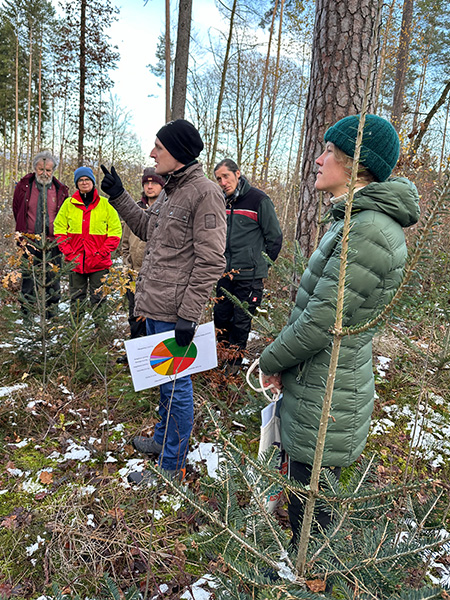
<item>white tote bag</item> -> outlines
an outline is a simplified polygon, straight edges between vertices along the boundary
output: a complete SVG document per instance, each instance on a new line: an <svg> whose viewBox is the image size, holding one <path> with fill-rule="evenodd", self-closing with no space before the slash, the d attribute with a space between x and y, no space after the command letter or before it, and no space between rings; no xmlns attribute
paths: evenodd
<svg viewBox="0 0 450 600"><path fill-rule="evenodd" d="M288 470L288 457L281 444L281 439L279 409L281 401L281 397L278 389L271 398L266 392L272 387L264 387L262 383L261 374L260 370L260 388L255 387L250 380L250 376L258 364L258 359L251 366L247 373L247 381L253 390L264 393L265 397L270 400L270 404L261 410L261 419L260 440L258 452L258 459L272 446L277 447L277 453L275 465L282 475L286 475ZM280 486L274 486L266 496L266 507L268 512L273 512L279 503L283 493L283 488Z"/></svg>

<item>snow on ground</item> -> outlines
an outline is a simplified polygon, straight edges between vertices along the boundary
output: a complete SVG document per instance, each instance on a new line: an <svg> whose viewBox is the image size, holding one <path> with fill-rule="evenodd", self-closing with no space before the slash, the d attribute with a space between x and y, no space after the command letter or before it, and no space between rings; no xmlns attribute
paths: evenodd
<svg viewBox="0 0 450 600"><path fill-rule="evenodd" d="M12 386L0 388L0 397L8 396L12 394L12 393L16 391L27 387L27 384L23 383L22 383L17 384Z"/></svg>
<svg viewBox="0 0 450 600"><path fill-rule="evenodd" d="M206 465L208 474L211 478L216 478L219 460L219 455L215 446L211 443L200 443L197 448L196 448L189 453L187 457L188 464L203 463Z"/></svg>
<svg viewBox="0 0 450 600"><path fill-rule="evenodd" d="M415 412L408 406L400 407L394 405L382 407L386 417L376 420L370 435L384 435L392 429L401 417L405 417L407 421L404 432L410 434L413 447L418 449L423 459L429 461L432 468L444 464L450 455L450 424L447 417L433 407L443 406L444 399L440 396L431 393L428 404L423 403L419 410L417 421Z"/></svg>

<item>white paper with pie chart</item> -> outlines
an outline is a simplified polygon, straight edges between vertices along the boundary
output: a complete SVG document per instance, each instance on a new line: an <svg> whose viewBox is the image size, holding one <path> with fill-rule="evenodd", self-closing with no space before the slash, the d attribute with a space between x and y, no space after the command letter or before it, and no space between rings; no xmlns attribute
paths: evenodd
<svg viewBox="0 0 450 600"><path fill-rule="evenodd" d="M147 389L175 379L217 367L217 357L215 333L213 321L199 326L192 342L188 347L181 347L176 343L173 331L133 339L124 341L135 391Z"/></svg>

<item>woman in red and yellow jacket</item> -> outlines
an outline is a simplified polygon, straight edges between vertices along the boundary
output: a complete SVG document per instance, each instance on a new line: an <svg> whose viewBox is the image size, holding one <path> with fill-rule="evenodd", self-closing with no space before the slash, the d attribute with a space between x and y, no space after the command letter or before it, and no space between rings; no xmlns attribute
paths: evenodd
<svg viewBox="0 0 450 600"><path fill-rule="evenodd" d="M107 199L99 195L95 187L95 177L91 168L87 167L79 167L74 174L74 179L77 190L71 197L65 200L54 221L54 231L59 247L67 262L74 261L75 265L69 276L69 289L72 308L86 299L88 287L91 305L96 306L102 301L103 295L99 290L103 279L112 264L111 254L119 245L122 233L122 229L118 213L109 203Z"/></svg>

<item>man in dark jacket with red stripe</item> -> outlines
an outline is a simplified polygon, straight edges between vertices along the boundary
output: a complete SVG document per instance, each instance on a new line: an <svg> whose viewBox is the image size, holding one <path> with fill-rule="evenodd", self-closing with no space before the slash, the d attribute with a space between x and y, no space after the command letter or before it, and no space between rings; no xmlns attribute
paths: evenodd
<svg viewBox="0 0 450 600"><path fill-rule="evenodd" d="M237 164L230 159L224 159L216 165L214 172L217 181L225 196L227 217L226 266L225 273L217 285L217 297L220 298L214 308L214 321L218 332L218 340L233 348L236 353L229 366L229 372L236 373L239 369L251 327L251 317L234 303L223 291L230 293L240 301L248 303L248 311L253 315L261 303L263 292L263 280L268 274L268 263L263 254L264 252L272 261L276 260L282 245L282 232L272 201L263 191L251 186L247 179L242 175Z"/></svg>
<svg viewBox="0 0 450 600"><path fill-rule="evenodd" d="M13 211L16 224L16 231L28 235L30 241L25 245L25 252L33 262L33 270L29 262L22 272L22 282L21 299L22 311L27 315L31 304L35 302L35 290L37 289L36 270L42 268L43 254L42 247L49 242L46 252L46 306L48 318L55 315L60 296L60 282L59 273L52 269L50 264L61 267L61 255L57 245L52 243L55 239L53 228L54 219L65 199L69 194L68 188L52 175L58 164L58 159L46 150L37 154L34 158L32 164L34 172L27 174L17 183L13 198Z"/></svg>

